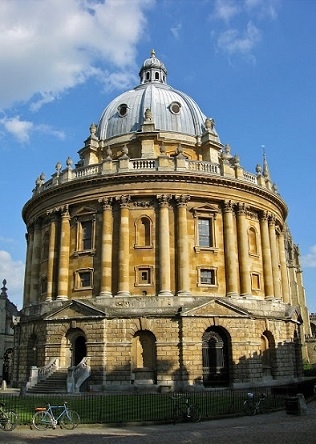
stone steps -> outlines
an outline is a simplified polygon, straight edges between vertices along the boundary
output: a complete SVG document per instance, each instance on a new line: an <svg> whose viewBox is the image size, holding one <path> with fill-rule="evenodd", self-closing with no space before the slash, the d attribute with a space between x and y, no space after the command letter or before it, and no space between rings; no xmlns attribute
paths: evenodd
<svg viewBox="0 0 316 444"><path fill-rule="evenodd" d="M35 386L28 390L27 393L42 394L62 394L67 393L67 386L66 386L68 370L66 369L58 369L51 375L47 379L43 381L38 382Z"/></svg>

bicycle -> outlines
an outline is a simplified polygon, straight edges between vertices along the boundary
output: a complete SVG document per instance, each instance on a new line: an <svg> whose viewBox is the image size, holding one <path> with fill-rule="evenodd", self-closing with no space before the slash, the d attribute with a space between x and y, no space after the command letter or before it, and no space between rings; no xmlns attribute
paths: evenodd
<svg viewBox="0 0 316 444"><path fill-rule="evenodd" d="M272 408L270 402L264 393L259 395L259 400L255 401L253 393L247 393L247 398L244 402L243 407L244 405L244 413L249 416L250 416L261 413L268 413L272 411Z"/></svg>
<svg viewBox="0 0 316 444"><path fill-rule="evenodd" d="M181 417L184 421L197 422L201 420L201 414L199 406L195 404L191 404L187 396L183 395L176 396L170 396L173 401L173 421L174 425Z"/></svg>
<svg viewBox="0 0 316 444"><path fill-rule="evenodd" d="M72 410L69 410L66 402L61 406L55 406L48 404L46 408L39 407L35 408L36 413L32 416L32 423L37 430L44 430L49 427L56 428L58 424L63 428L70 430L72 430L78 426L80 422L80 418L78 413ZM53 409L62 409L62 410L57 417L54 416Z"/></svg>
<svg viewBox="0 0 316 444"><path fill-rule="evenodd" d="M5 431L11 431L15 429L19 421L18 415L12 410L10 410L5 408L5 403L1 402L0 403L0 428L4 430Z"/></svg>

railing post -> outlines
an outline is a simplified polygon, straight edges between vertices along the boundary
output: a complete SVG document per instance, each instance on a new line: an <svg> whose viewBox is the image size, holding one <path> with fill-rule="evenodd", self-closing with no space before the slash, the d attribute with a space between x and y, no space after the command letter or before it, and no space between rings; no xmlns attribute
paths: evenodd
<svg viewBox="0 0 316 444"><path fill-rule="evenodd" d="M37 384L38 380L38 370L39 370L37 366L32 366L31 369L31 373L29 379L29 380L26 385L27 390L28 389L31 388Z"/></svg>

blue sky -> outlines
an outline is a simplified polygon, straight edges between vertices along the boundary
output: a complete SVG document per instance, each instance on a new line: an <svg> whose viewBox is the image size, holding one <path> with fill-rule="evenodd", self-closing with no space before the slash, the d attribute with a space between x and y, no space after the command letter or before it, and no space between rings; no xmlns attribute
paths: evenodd
<svg viewBox="0 0 316 444"><path fill-rule="evenodd" d="M96 122L109 101L123 91L139 85L138 72L142 63L154 48L158 58L165 63L168 71L167 82L173 87L186 93L196 101L207 116L214 118L222 143L231 145L232 154L239 154L241 166L253 173L257 164L261 163L264 144L272 179L289 208L288 224L295 242L300 248L307 302L310 312L316 312L316 269L315 200L316 178L315 172L316 72L315 40L316 0L51 0L0 0L0 149L1 154L0 281L6 278L9 297L21 309L26 248L25 236L26 230L21 215L22 207L31 197L36 178L43 172L50 179L59 160L64 167L68 156L77 161L77 152L89 134L90 123Z"/></svg>

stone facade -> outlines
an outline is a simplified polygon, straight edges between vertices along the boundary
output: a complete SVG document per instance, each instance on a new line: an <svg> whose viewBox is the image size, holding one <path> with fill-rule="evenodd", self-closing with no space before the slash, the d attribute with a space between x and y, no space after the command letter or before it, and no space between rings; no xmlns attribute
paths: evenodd
<svg viewBox="0 0 316 444"><path fill-rule="evenodd" d="M16 306L8 299L6 283L6 280L3 280L0 296L0 380L2 384L4 380L6 387L10 385L12 380L13 364L14 329L13 328L13 324L18 315L18 310Z"/></svg>
<svg viewBox="0 0 316 444"><path fill-rule="evenodd" d="M92 390L130 389L134 386L158 388L164 386L175 388L229 386L233 387L288 382L302 378L302 360L308 360L305 341L310 329L297 247L293 242L286 223L287 207L271 180L266 158L253 175L243 169L237 155L233 156L230 147L220 142L213 119L205 118L195 103L165 84L165 66L152 54L140 70L141 84L134 94L156 87L154 103L142 111L143 120L135 122L129 131L109 132L110 121L117 119L121 129L127 124L124 120L138 104L128 105L129 95L116 98L113 118L107 117L112 104L105 110L98 125L91 124L90 134L79 154L79 162L74 166L71 158L67 159L65 169L58 163L51 180L46 181L44 174L38 178L32 197L24 206L23 217L27 227L27 254L23 312L16 330L15 380L18 385L28 380L31 366L43 367L56 358L60 367L73 367L87 357L91 371L89 385ZM182 128L199 128L195 134L177 130ZM157 108L162 100L168 100L164 107Z"/></svg>

